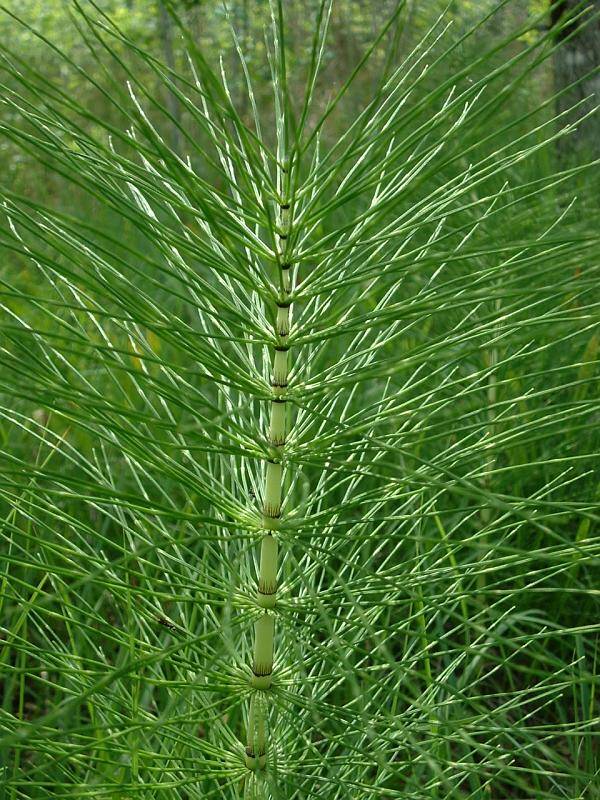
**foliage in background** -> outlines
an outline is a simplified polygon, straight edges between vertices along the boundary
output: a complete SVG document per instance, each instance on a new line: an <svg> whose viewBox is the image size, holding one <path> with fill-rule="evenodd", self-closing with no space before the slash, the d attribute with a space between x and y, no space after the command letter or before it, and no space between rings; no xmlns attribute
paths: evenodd
<svg viewBox="0 0 600 800"><path fill-rule="evenodd" d="M2 789L6 798L416 798L597 797L598 477L598 238L593 219L579 212L591 168L558 162L555 142L569 135L546 88L554 37L513 3L491 15L474 4L429 20L412 3L370 29L349 3L311 3L302 37L296 23L301 4L273 8L264 39L236 25L247 59L234 61L235 41L218 62L183 12L169 19L173 64L167 67L143 5L72 3L80 34L70 40L48 20L50 47L11 15L3 17L4 152L24 154L20 174L3 181L0 378L3 450L0 482L3 640ZM262 616L256 588L266 465L273 455L268 436L277 303L292 301L283 515L277 533L281 553L272 688L262 692L251 686L253 623ZM244 752L251 697L266 725L266 768L249 769ZM284 252L294 268L291 295L284 292L280 206L289 198L291 225ZM203 6L218 41L229 32L226 16ZM354 18L345 49L330 42ZM344 83L372 44L375 50L352 82Z"/></svg>

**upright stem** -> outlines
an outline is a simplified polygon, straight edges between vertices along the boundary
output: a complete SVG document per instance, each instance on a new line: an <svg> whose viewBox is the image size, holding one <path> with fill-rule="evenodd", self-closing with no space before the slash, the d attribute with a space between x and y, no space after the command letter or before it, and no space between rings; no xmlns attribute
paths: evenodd
<svg viewBox="0 0 600 800"><path fill-rule="evenodd" d="M280 180L283 191L278 216L277 249L280 285L275 326L276 343L273 355L271 377L270 421L268 431L270 454L266 463L262 513L264 532L261 542L259 572L257 584L257 603L264 611L254 624L254 647L251 684L254 690L251 696L248 714L246 758L246 766L251 770L264 769L267 763L268 727L269 704L267 691L271 688L273 668L279 546L277 536L281 511L283 484L283 462L287 431L287 406L286 393L289 369L289 347L287 343L291 317L291 257L289 251L290 219L289 176L287 167L281 169Z"/></svg>

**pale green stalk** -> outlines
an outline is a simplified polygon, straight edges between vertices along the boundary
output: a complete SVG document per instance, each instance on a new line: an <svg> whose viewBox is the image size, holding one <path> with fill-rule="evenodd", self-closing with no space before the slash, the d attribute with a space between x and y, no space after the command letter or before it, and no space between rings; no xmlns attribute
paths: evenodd
<svg viewBox="0 0 600 800"><path fill-rule="evenodd" d="M281 167L278 182L283 189L278 212L277 242L276 251L280 285L275 322L275 346L272 361L271 378L270 421L267 435L270 451L265 470L263 508L264 533L261 541L259 573L257 585L257 603L264 611L254 625L254 647L251 684L254 690L250 699L247 730L246 764L250 770L263 769L267 763L269 701L267 692L271 688L273 669L279 543L277 537L282 504L284 451L287 433L287 407L286 392L289 370L289 351L287 339L290 330L291 310L290 300L291 288L291 255L289 251L290 229L289 168Z"/></svg>

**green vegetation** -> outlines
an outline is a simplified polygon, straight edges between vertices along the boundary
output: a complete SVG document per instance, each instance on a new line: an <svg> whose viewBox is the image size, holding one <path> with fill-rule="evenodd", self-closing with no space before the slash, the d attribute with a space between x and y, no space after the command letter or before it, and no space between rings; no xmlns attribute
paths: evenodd
<svg viewBox="0 0 600 800"><path fill-rule="evenodd" d="M558 38L541 3L386 4L375 20L369 4L269 0L249 15L247 6L72 1L35 20L37 2L4 8L1 24L3 178L0 235L1 626L0 797L290 800L599 798L598 725L599 541L599 260L597 162L581 147L569 154L575 109L558 110L550 72Z"/></svg>

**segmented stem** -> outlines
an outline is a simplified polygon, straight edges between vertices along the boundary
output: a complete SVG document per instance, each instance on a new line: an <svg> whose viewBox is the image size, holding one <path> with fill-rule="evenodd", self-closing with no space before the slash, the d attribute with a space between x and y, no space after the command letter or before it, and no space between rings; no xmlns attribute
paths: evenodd
<svg viewBox="0 0 600 800"><path fill-rule="evenodd" d="M273 669L279 545L277 535L281 513L283 486L283 461L287 430L287 408L286 393L290 361L287 340L290 331L291 309L290 299L292 266L289 253L290 231L290 200L282 200L279 207L277 236L281 292L278 298L275 326L276 343L273 355L271 377L270 421L267 435L270 448L270 456L266 463L262 514L264 530L260 548L260 562L257 586L257 603L264 611L254 624L254 647L251 685L255 690L251 696L248 714L246 757L246 765L250 770L263 769L267 764L267 748L269 704L267 691L271 688ZM289 175L285 169L281 171L286 173L283 180L284 192L289 192Z"/></svg>

